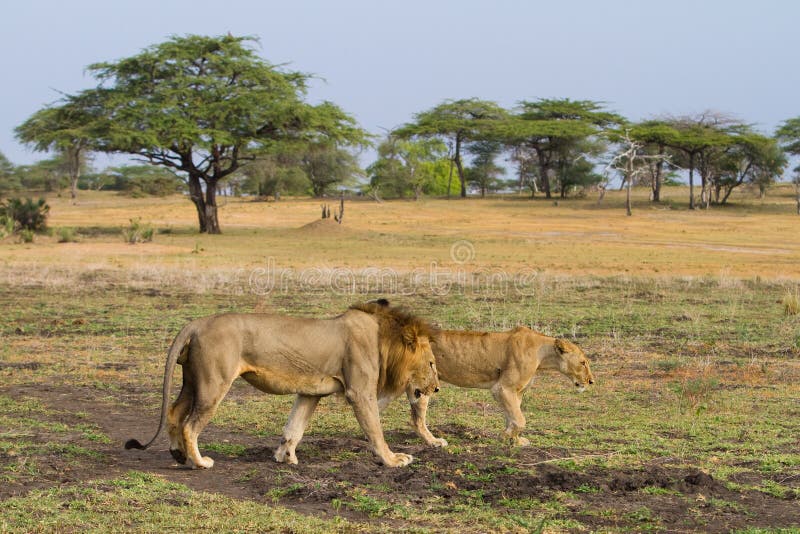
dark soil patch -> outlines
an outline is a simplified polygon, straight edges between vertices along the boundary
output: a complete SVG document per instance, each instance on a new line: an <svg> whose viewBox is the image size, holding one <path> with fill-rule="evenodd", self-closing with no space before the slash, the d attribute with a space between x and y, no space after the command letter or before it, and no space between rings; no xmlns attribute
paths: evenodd
<svg viewBox="0 0 800 534"><path fill-rule="evenodd" d="M0 389L0 393L16 398L34 398L60 413L84 413L87 417L59 418L63 423L96 423L114 442L93 446L100 458L81 458L79 465L62 454L44 454L35 458L44 469L34 477L0 485L0 500L40 488L113 478L131 470L153 473L197 491L215 492L239 499L279 504L305 514L326 517L339 515L359 521L379 521L386 526L386 517L377 518L369 512L351 505L356 489L390 506L423 506L434 511L476 499L500 513L518 513L513 503L523 501L547 502L555 499L565 507L558 519L574 519L592 530L627 529L636 531L657 528L673 531L723 532L750 527L799 526L800 508L796 500L782 499L755 491L734 491L699 469L651 465L619 470L594 467L574 471L549 462L548 452L531 447L509 452L481 431L449 424L437 429L442 435L458 436L465 440L484 441L487 446L469 454L425 447L411 432L389 431L386 438L394 450L415 455L415 461L406 469L389 469L380 465L359 436L309 434L298 449L299 466L280 465L271 458L280 436L262 439L245 434L233 433L212 424L203 432L200 443L230 443L246 447L242 455L230 456L204 451L217 462L213 470L192 470L174 463L168 451L165 436L152 449L127 451L121 445L130 437L150 437L157 419L155 408L139 409L142 393L131 389L115 394L120 404L106 404L107 389L26 386ZM0 455L0 468L16 459Z"/></svg>

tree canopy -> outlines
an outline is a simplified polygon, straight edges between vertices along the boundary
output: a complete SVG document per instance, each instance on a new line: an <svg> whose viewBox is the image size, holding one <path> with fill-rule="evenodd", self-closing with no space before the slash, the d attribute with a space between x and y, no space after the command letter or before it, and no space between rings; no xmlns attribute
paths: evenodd
<svg viewBox="0 0 800 534"><path fill-rule="evenodd" d="M453 148L453 160L456 166L461 187L461 197L466 197L467 191L467 181L461 156L462 150L467 143L483 140L495 123L507 117L507 112L494 102L474 98L457 100L448 100L427 111L416 114L414 122L406 124L392 132L394 136L401 138L416 137L437 137L449 141Z"/></svg>
<svg viewBox="0 0 800 534"><path fill-rule="evenodd" d="M495 136L509 147L515 149L518 160L525 159L534 159L539 168L538 177L546 197L551 199L552 193L551 174L559 180L558 171L561 168L561 175L578 172L570 163L575 161L576 151L580 146L593 146L586 143L591 137L596 136L606 129L625 121L619 115L604 110L601 103L585 100L555 99L540 99L536 101L523 101L518 104L517 110L510 119L496 124L494 131ZM561 184L562 197L565 193L565 184Z"/></svg>
<svg viewBox="0 0 800 534"><path fill-rule="evenodd" d="M254 38L228 36L214 37L187 35L149 47L137 55L117 61L92 64L87 70L101 82L98 87L65 97L62 104L40 111L48 116L67 112L82 117L74 138L89 139L92 150L136 155L151 163L168 167L186 176L191 198L197 208L200 232L220 233L215 196L218 184L262 151L284 142L294 142L350 146L368 143L368 137L351 116L329 101L312 106L304 100L310 75L281 69L260 58L253 49Z"/></svg>

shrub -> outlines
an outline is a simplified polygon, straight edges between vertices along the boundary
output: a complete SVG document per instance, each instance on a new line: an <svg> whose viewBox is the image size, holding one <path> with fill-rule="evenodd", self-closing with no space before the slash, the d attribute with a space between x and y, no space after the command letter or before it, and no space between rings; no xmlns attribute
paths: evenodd
<svg viewBox="0 0 800 534"><path fill-rule="evenodd" d="M66 227L62 227L57 230L58 239L58 243L64 243L77 242L77 237L74 231L74 229Z"/></svg>
<svg viewBox="0 0 800 534"><path fill-rule="evenodd" d="M130 224L128 228L123 229L123 235L126 242L133 244L152 241L154 233L154 229L150 224L142 223L140 218L133 219L130 219Z"/></svg>
<svg viewBox="0 0 800 534"><path fill-rule="evenodd" d="M49 206L42 197L36 202L31 198L22 199L20 198L13 198L8 200L2 208L2 215L15 222L15 229L20 230L29 230L35 232L40 232L46 230L46 220L49 214Z"/></svg>
<svg viewBox="0 0 800 534"><path fill-rule="evenodd" d="M21 243L33 243L34 239L35 231L28 229L23 229L19 231L19 239Z"/></svg>
<svg viewBox="0 0 800 534"><path fill-rule="evenodd" d="M787 290L787 292L783 298L781 302L783 306L785 315L798 315L800 312L800 294L797 289L793 293Z"/></svg>
<svg viewBox="0 0 800 534"><path fill-rule="evenodd" d="M13 233L15 224L14 220L4 215L0 216L0 238L3 238Z"/></svg>

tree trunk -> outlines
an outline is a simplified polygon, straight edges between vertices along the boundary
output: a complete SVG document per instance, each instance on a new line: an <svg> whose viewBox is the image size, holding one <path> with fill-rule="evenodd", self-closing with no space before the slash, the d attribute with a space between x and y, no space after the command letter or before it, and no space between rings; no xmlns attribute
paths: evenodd
<svg viewBox="0 0 800 534"><path fill-rule="evenodd" d="M689 159L689 183L690 189L689 210L695 210L694 195L694 177L693 173L694 169L694 159L695 155L692 152Z"/></svg>
<svg viewBox="0 0 800 534"><path fill-rule="evenodd" d="M725 193L723 197L719 203L723 205L727 203L728 198L734 189L734 187L730 187L725 189Z"/></svg>
<svg viewBox="0 0 800 534"><path fill-rule="evenodd" d="M70 193L73 204L76 203L78 187L79 172L75 172L70 178Z"/></svg>
<svg viewBox="0 0 800 534"><path fill-rule="evenodd" d="M449 172L447 190L447 198L450 199L451 197L451 186L452 182L453 168L454 158L450 158Z"/></svg>
<svg viewBox="0 0 800 534"><path fill-rule="evenodd" d="M81 164L81 149L74 146L67 150L67 154L70 180L70 192L72 203L76 204L78 185L78 181L80 176Z"/></svg>
<svg viewBox="0 0 800 534"><path fill-rule="evenodd" d="M201 183L199 175L194 174L190 174L188 182L190 198L195 205L198 214L199 226L199 233L207 233L206 218L205 201L203 194Z"/></svg>
<svg viewBox="0 0 800 534"><path fill-rule="evenodd" d="M540 172L542 183L542 188L545 194L546 199L550 199L551 197L550 181L549 178L548 167L545 156L542 151L537 150L537 154L539 162Z"/></svg>
<svg viewBox="0 0 800 534"><path fill-rule="evenodd" d="M660 194L662 183L661 177L663 166L663 159L659 158L656 163L656 170L652 186L652 202L660 202ZM663 157L664 151L663 147L660 147L659 152L659 156Z"/></svg>
<svg viewBox="0 0 800 534"><path fill-rule="evenodd" d="M627 182L626 189L626 216L632 216L631 203L631 188L633 177L633 158L629 156L627 164L626 181Z"/></svg>
<svg viewBox="0 0 800 534"><path fill-rule="evenodd" d="M460 155L461 139L457 137L455 151L454 160L456 164L458 174L460 182L461 189L460 194L461 198L466 198L467 194L466 187L466 182L464 172Z"/></svg>
<svg viewBox="0 0 800 534"><path fill-rule="evenodd" d="M704 181L705 196L704 199L704 209L709 209L711 201L713 183L714 182L710 179L705 178Z"/></svg>
<svg viewBox="0 0 800 534"><path fill-rule="evenodd" d="M206 198L204 214L205 213L206 232L210 234L221 234L221 232L218 220L218 211L216 202L217 182L216 180L208 179L206 181Z"/></svg>
<svg viewBox="0 0 800 534"><path fill-rule="evenodd" d="M796 210L798 215L800 215L800 185L796 186Z"/></svg>

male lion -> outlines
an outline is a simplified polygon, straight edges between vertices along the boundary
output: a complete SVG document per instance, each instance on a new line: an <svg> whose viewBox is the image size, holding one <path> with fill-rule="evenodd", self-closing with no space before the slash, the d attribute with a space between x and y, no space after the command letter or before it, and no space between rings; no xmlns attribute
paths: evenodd
<svg viewBox="0 0 800 534"><path fill-rule="evenodd" d="M166 362L160 423L155 436L145 446L131 438L124 447L145 449L155 441L167 419L171 453L178 462L185 463L188 457L196 468L211 468L214 460L200 455L196 438L209 421L234 380L240 376L262 391L275 394L298 394L275 457L280 462L297 463L294 451L320 398L335 393L344 393L374 452L386 466L396 467L408 465L413 459L411 455L392 452L385 442L379 416L379 401L383 404L405 390L409 398L415 400L439 390L435 362L429 343L430 331L426 323L396 308L371 303L353 306L341 315L330 319L299 318L265 314L222 314L198 319L185 326L172 343ZM172 373L176 362L183 367L183 384L178 399L168 408Z"/></svg>
<svg viewBox="0 0 800 534"><path fill-rule="evenodd" d="M440 380L461 387L490 389L505 414L506 426L504 433L515 445L529 445L529 440L519 435L525 426L525 418L521 410L522 395L532 384L537 369L556 369L571 379L580 392L586 389L586 385L595 383L588 361L582 350L570 341L543 335L525 327L518 327L508 332L480 332L440 330L430 339ZM421 438L431 446L446 446L447 442L443 439L434 437L426 426L426 414L429 398L424 396L411 405L412 424Z"/></svg>

